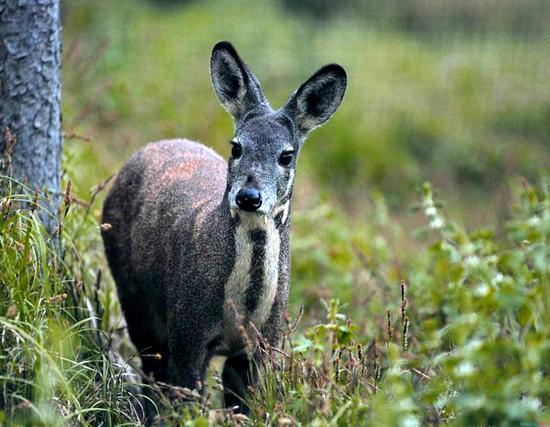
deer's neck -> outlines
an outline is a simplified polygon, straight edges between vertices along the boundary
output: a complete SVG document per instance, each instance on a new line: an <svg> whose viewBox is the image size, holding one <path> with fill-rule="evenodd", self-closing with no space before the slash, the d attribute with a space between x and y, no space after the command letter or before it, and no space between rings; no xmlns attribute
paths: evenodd
<svg viewBox="0 0 550 427"><path fill-rule="evenodd" d="M288 226L290 206L289 202L275 209L271 217L242 213L238 213L234 223L235 261L225 288L226 312L228 318L235 320L235 312L246 322L251 321L259 330L269 316L277 291L279 278L281 239L287 238L287 233L282 233L283 229Z"/></svg>

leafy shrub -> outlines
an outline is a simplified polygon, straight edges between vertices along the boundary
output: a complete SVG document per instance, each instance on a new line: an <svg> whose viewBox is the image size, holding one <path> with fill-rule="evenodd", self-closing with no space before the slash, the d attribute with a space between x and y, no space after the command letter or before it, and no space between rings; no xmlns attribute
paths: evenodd
<svg viewBox="0 0 550 427"><path fill-rule="evenodd" d="M430 186L424 186L422 208L429 222L418 234L428 234L432 241L424 252L416 254L404 269L409 281L401 283L399 295L383 314L386 321L362 329L342 312L341 300L333 299L325 303L326 321L308 328L301 334L288 336L288 354L283 358L282 369L272 369L265 379L254 406L262 414L268 413L275 418L319 425L438 425L442 423L457 425L534 425L548 418L550 384L548 368L550 361L548 272L550 224L549 182L545 180L537 190L523 181L515 217L507 226L507 238L501 241L489 229L468 233L444 217L434 202ZM318 236L325 244L317 250L329 252L321 255L309 250L311 260L330 257L333 263L351 267L346 256L333 257L329 254L347 243L349 257L355 250L351 249L353 240L343 232L341 241L333 242L329 224L327 236ZM373 298L361 312L354 311L355 316L373 316L388 299L372 293ZM354 303L369 286L356 276L352 292L345 300L355 309ZM326 296L341 295L340 282L336 281ZM329 267L328 282L341 273L338 267ZM294 259L304 253L298 245ZM326 276L327 272L321 269L318 276ZM345 230L347 225L339 223L339 227ZM374 258L372 248L368 258Z"/></svg>
<svg viewBox="0 0 550 427"><path fill-rule="evenodd" d="M387 208L379 195L375 197L374 215L366 227L349 224L342 215L327 207L317 211L317 216L297 215L293 252L295 272L292 312L298 317L289 321L282 348L273 350L259 336L257 344L265 356L260 360L264 371L257 389L250 391L252 412L249 419L219 409L219 377L214 373L211 391L201 398L175 387L162 400L162 418L165 425L215 423L337 425L527 425L548 420L550 392L549 272L550 198L548 180L535 188L523 181L517 189L517 209L502 238L486 228L468 233L445 217L435 203L429 186L424 186L421 208L428 224L416 232L418 239L427 239L427 244L412 250L391 248L392 235L402 232L389 220ZM101 258L92 204L67 197L57 239L48 238L39 222L36 199L13 192L0 201L1 302L0 309L0 419L15 424L65 425L138 424L147 398L143 396L144 386L126 360L115 350L120 314L110 281L102 282L97 273ZM312 295L305 291L318 288L324 291Z"/></svg>

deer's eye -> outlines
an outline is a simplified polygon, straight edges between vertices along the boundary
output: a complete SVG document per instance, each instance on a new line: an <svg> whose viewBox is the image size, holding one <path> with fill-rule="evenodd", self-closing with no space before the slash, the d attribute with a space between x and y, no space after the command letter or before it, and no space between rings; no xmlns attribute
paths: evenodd
<svg viewBox="0 0 550 427"><path fill-rule="evenodd" d="M242 146L239 142L233 141L232 140L232 145L231 154L234 159L237 159L241 157L242 153Z"/></svg>
<svg viewBox="0 0 550 427"><path fill-rule="evenodd" d="M279 160L280 165L285 166L289 166L291 163L294 155L294 151L292 150L286 150L280 155Z"/></svg>

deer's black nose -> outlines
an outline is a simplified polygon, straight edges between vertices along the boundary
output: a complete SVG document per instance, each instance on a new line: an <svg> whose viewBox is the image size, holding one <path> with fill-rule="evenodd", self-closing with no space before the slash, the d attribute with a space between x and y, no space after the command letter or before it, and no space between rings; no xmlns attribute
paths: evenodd
<svg viewBox="0 0 550 427"><path fill-rule="evenodd" d="M257 189L251 188L243 188L237 193L236 198L236 203L239 208L245 211L252 212L257 211L260 207L262 203L261 193Z"/></svg>

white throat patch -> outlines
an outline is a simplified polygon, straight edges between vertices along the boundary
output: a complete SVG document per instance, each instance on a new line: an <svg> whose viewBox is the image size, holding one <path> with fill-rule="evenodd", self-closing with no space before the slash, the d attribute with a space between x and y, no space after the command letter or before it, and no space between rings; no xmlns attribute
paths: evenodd
<svg viewBox="0 0 550 427"><path fill-rule="evenodd" d="M277 290L278 278L280 243L280 235L275 225L274 220L263 215L249 214L240 214L240 221L235 230L235 263L225 287L225 330L232 336L235 332L235 309L240 316L244 316L244 322L252 321L257 328L261 328L269 316ZM255 309L251 312L247 312L246 301L247 289L252 286L251 273L254 244L251 237L252 230L260 230L265 232L265 241L263 265L261 267L263 271L263 282L260 287L260 294Z"/></svg>

